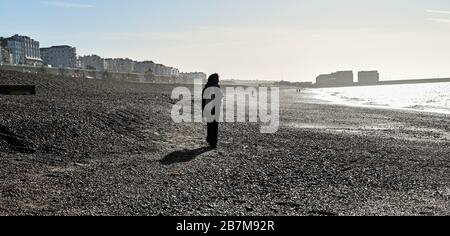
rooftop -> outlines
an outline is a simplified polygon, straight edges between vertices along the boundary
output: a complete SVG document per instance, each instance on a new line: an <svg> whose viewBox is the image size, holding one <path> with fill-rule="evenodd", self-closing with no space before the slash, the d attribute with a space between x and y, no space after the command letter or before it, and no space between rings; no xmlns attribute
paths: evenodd
<svg viewBox="0 0 450 236"><path fill-rule="evenodd" d="M68 45L57 45L59 46L55 46L42 48L40 49L47 49L62 48L75 48Z"/></svg>

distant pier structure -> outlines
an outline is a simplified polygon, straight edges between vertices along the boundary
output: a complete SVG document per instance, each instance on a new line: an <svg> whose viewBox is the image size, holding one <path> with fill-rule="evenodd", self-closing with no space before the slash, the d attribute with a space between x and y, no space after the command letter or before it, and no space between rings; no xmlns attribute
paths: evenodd
<svg viewBox="0 0 450 236"><path fill-rule="evenodd" d="M353 71L340 71L333 73L329 74L325 74L319 75L316 79L316 83L311 87L320 88L342 87L361 86L387 85L406 84L432 83L450 83L450 78L432 78L428 79L398 80L392 80L380 81L380 73L375 70L370 71L358 71L358 81L354 83L353 75Z"/></svg>

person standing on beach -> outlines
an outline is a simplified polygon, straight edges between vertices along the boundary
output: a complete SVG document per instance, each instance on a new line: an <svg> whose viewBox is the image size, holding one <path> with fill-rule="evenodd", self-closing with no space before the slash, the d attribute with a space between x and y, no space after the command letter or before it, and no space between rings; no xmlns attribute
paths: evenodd
<svg viewBox="0 0 450 236"><path fill-rule="evenodd" d="M211 148L216 149L218 142L218 138L220 110L221 105L223 96L222 92L220 91L219 80L219 74L212 74L208 79L208 81L202 93L202 105L203 115L206 116L212 115L209 120L207 116L208 123L207 124L207 137L206 141L207 141ZM205 109L207 108L212 110L210 111Z"/></svg>

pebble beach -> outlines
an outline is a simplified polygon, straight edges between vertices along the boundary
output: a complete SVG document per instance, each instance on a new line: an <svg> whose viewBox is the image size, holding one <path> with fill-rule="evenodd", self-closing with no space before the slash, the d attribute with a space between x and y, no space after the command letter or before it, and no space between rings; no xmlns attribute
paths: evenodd
<svg viewBox="0 0 450 236"><path fill-rule="evenodd" d="M407 111L350 107L309 102L303 94L281 89L280 130L274 134L261 134L259 124L239 123L224 123L220 125L220 141L218 150L207 150L204 138L206 129L204 124L192 123L175 124L169 115L175 101L170 98L174 85L144 84L69 78L39 74L0 71L0 85L36 85L36 96L0 96L0 215L122 215L261 216L271 215L290 216L317 215L323 216L346 215L450 215L450 115Z"/></svg>

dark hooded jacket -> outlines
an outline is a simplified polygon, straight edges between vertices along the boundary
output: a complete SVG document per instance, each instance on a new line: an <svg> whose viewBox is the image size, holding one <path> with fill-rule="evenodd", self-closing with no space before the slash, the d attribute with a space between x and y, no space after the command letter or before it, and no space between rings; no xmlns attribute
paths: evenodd
<svg viewBox="0 0 450 236"><path fill-rule="evenodd" d="M205 91L209 88L215 87L220 89L219 83L219 79L214 77L210 77L208 80L207 85L206 83L204 90L203 88L202 97L202 110L204 113L204 110L207 104L208 104L215 99L215 95L213 95L211 99L204 99ZM215 109L213 109L212 114L215 115Z"/></svg>

